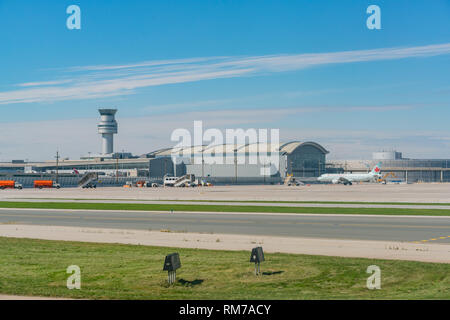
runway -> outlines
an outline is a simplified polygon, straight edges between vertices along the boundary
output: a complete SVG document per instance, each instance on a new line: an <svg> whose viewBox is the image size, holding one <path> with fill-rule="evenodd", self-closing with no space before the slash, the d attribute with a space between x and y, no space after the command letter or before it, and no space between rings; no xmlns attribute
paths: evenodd
<svg viewBox="0 0 450 320"><path fill-rule="evenodd" d="M298 214L273 214L219 213L210 212L198 213L178 212L174 213L160 212L65 210L33 209L0 209L0 224L20 224L58 226L106 228L140 230L152 230L157 231L218 234L258 235L287 237L337 239L437 243L450 244L450 217L410 217L388 216L374 216Z"/></svg>

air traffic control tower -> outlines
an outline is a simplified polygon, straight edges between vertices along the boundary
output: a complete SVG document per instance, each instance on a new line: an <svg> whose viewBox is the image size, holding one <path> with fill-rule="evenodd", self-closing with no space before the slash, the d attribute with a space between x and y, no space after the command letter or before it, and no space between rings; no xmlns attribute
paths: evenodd
<svg viewBox="0 0 450 320"><path fill-rule="evenodd" d="M104 155L113 153L113 134L117 133L118 126L116 121L115 116L117 109L98 109L101 116L101 119L98 125L98 133L102 135L102 154Z"/></svg>

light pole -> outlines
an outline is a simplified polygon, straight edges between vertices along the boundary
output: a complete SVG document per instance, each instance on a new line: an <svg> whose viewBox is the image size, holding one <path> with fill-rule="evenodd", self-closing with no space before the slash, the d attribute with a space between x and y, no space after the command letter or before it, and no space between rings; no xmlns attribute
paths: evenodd
<svg viewBox="0 0 450 320"><path fill-rule="evenodd" d="M266 164L264 161L263 168L263 183L265 186L266 182Z"/></svg>
<svg viewBox="0 0 450 320"><path fill-rule="evenodd" d="M202 145L202 151L201 149L202 155L202 182L204 182L204 149Z"/></svg>
<svg viewBox="0 0 450 320"><path fill-rule="evenodd" d="M59 153L57 149L56 156L56 173L55 182L58 183L58 173L59 157Z"/></svg>
<svg viewBox="0 0 450 320"><path fill-rule="evenodd" d="M116 155L116 186L118 183L118 169L119 159L118 155Z"/></svg>
<svg viewBox="0 0 450 320"><path fill-rule="evenodd" d="M235 171L235 184L237 184L237 178L238 180L237 171L237 148L236 148L232 151L234 151L234 155Z"/></svg>

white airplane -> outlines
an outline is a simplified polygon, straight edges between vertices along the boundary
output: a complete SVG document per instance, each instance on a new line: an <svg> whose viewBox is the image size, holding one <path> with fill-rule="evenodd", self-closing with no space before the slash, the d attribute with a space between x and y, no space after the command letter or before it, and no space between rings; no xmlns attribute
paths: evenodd
<svg viewBox="0 0 450 320"><path fill-rule="evenodd" d="M370 182L375 181L381 177L380 170L381 172L381 163L379 163L368 173L355 173L333 174L324 174L318 177L318 181L325 182L330 182L334 184L338 184L341 183L345 185L352 185L352 182Z"/></svg>

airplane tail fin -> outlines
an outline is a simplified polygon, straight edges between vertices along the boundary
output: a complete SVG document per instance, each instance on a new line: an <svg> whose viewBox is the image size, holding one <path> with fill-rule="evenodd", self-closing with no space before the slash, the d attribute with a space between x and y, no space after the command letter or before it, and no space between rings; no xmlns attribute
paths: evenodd
<svg viewBox="0 0 450 320"><path fill-rule="evenodd" d="M371 170L370 174L374 175L379 174L380 174L381 170L381 162L380 162Z"/></svg>

